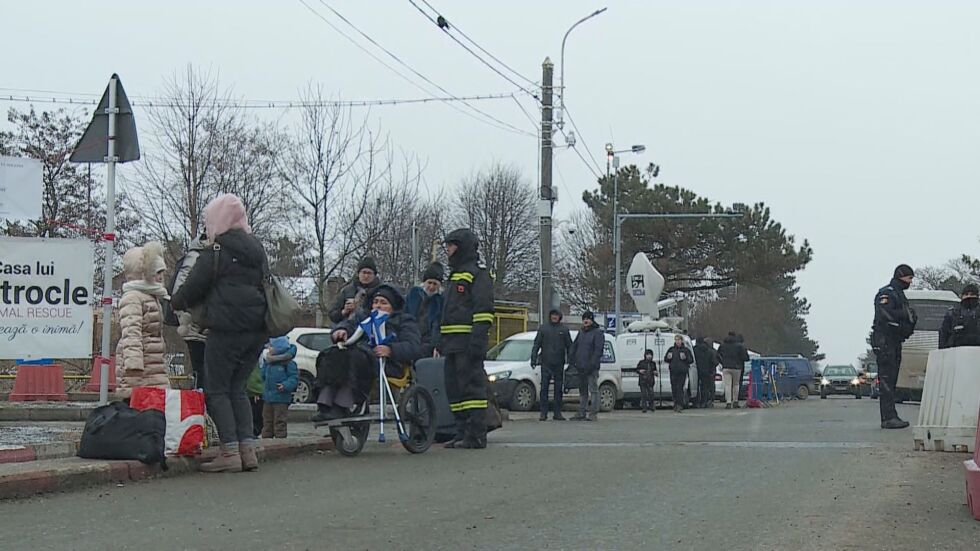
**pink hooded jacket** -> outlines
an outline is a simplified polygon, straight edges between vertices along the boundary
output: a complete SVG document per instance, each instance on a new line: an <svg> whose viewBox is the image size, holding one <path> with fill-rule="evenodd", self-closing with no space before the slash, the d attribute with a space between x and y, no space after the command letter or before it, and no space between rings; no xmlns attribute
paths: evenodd
<svg viewBox="0 0 980 551"><path fill-rule="evenodd" d="M240 229L249 234L252 233L245 208L241 200L235 195L226 193L218 196L208 203L204 211L205 227L209 242L214 242L215 238L233 229Z"/></svg>

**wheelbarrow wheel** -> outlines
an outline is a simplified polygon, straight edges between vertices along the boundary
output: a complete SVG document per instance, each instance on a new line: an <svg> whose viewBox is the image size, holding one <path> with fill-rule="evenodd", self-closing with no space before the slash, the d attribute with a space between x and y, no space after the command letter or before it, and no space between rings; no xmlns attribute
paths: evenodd
<svg viewBox="0 0 980 551"><path fill-rule="evenodd" d="M436 410L434 400L430 392L426 388L416 385L408 388L402 395L398 406L401 419L407 434L402 437L402 443L404 448L411 453L416 454L426 452L431 445L436 435Z"/></svg>
<svg viewBox="0 0 980 551"><path fill-rule="evenodd" d="M351 424L347 426L350 436L349 438L344 435L345 431L339 428L330 428L330 435L338 452L347 457L353 457L359 454L362 450L368 438L370 427L370 422L365 421Z"/></svg>

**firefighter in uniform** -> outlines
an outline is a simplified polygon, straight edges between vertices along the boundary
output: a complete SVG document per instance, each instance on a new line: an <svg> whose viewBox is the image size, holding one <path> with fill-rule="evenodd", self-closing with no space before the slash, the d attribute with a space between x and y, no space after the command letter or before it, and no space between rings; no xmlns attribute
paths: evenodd
<svg viewBox="0 0 980 551"><path fill-rule="evenodd" d="M980 346L980 308L980 288L975 284L966 284L961 293L961 303L947 311L940 329L939 342L939 348L948 348L964 346Z"/></svg>
<svg viewBox="0 0 980 551"><path fill-rule="evenodd" d="M913 269L904 263L895 269L893 278L888 285L878 290L874 300L875 312L872 334L872 346L877 359L880 388L879 402L881 418L881 427L887 429L899 429L908 427L909 423L899 418L895 406L895 395L902 354L902 343L913 333L917 319L916 313L910 306L904 292L910 286L914 276Z"/></svg>
<svg viewBox="0 0 980 551"><path fill-rule="evenodd" d="M487 429L485 415L488 403L487 378L484 369L484 358L487 350L489 330L494 319L492 280L478 254L479 241L474 233L468 229L456 229L445 238L451 272L445 289L445 302L440 330L441 336L440 348L445 360L446 391L456 423L457 431L456 438L445 446L451 448L485 448Z"/></svg>

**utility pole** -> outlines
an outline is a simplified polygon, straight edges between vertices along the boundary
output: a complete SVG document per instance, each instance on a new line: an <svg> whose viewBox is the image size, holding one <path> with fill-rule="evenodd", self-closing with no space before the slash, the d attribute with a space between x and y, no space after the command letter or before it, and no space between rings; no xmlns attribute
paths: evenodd
<svg viewBox="0 0 980 551"><path fill-rule="evenodd" d="M551 305L553 284L552 275L552 214L553 202L552 179L552 141L553 119L553 72L554 66L550 59L546 57L543 63L542 84L542 109L540 155L541 162L540 171L540 197L538 211L540 224L539 235L541 268L540 275L539 308L539 320L543 320L547 312L556 305Z"/></svg>

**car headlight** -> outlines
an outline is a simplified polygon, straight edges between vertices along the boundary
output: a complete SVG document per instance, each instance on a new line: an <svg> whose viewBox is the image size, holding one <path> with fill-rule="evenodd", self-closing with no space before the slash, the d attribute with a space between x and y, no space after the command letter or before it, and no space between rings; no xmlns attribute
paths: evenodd
<svg viewBox="0 0 980 551"><path fill-rule="evenodd" d="M824 385L829 385L830 383L830 381L826 378L822 378L821 380L821 384Z"/></svg>
<svg viewBox="0 0 980 551"><path fill-rule="evenodd" d="M488 379L491 383L495 382L499 380L504 380L510 378L512 371L503 371L489 376Z"/></svg>
<svg viewBox="0 0 980 551"><path fill-rule="evenodd" d="M854 385L859 385L860 383L860 379L858 378L854 378L851 380L851 384Z"/></svg>

